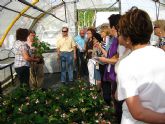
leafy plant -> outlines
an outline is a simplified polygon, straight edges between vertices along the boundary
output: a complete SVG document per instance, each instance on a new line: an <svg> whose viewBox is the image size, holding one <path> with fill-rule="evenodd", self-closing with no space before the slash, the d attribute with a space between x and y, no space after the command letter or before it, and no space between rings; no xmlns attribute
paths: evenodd
<svg viewBox="0 0 165 124"><path fill-rule="evenodd" d="M47 90L36 89L34 90L30 90L26 88L19 88L9 95L4 97L0 99L2 102L2 104L0 104L0 123L11 124L66 124L76 123L81 124L93 124L98 123L103 120L109 121L113 124L116 124L116 119L114 116L114 109L107 106L106 105L103 100L101 96L97 93L96 87L90 87L85 84L87 83L81 82L77 82L73 85L68 86L63 86L58 89L59 90L54 91L49 89Z"/></svg>
<svg viewBox="0 0 165 124"><path fill-rule="evenodd" d="M36 48L35 53L34 53L37 57L41 57L43 53L50 49L50 44L47 43L43 41L41 42L39 42L39 40L37 36L35 36L33 40L34 40L34 43L31 45Z"/></svg>

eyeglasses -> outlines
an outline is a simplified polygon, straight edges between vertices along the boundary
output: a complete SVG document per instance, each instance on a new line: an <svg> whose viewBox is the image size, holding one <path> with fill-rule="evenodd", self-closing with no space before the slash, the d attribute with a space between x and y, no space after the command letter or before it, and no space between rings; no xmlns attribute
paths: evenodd
<svg viewBox="0 0 165 124"><path fill-rule="evenodd" d="M64 30L61 32L67 32L69 31L64 31Z"/></svg>
<svg viewBox="0 0 165 124"><path fill-rule="evenodd" d="M155 29L160 27L154 26L154 30Z"/></svg>

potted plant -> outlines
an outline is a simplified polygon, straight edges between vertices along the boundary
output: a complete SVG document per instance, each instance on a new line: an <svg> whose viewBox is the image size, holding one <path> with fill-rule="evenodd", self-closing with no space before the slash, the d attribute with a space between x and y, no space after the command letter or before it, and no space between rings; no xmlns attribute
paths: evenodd
<svg viewBox="0 0 165 124"><path fill-rule="evenodd" d="M31 45L35 48L34 55L35 57L39 57L40 58L40 62L38 62L38 64L43 63L44 63L42 54L48 50L50 50L50 44L47 43L43 41L41 42L39 41L38 36L35 36L33 40L34 40L33 44Z"/></svg>
<svg viewBox="0 0 165 124"><path fill-rule="evenodd" d="M38 62L33 62L31 63L30 74L30 84L31 88L41 88L43 83L44 77L44 67L43 69L44 64L44 60L42 54L46 52L46 51L50 49L49 46L51 46L47 43L43 41L41 42L39 41L38 36L35 36L33 40L34 42L33 41L32 45L34 48L34 49L33 53L34 57L40 58L40 61Z"/></svg>

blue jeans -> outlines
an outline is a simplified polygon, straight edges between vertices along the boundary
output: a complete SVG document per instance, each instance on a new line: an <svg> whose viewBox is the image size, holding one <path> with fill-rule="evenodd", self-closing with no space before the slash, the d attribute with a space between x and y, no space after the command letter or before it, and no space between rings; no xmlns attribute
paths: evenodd
<svg viewBox="0 0 165 124"><path fill-rule="evenodd" d="M69 81L73 81L73 52L61 52L60 56L61 64L61 82L66 82L66 71L67 73L66 65L68 67L68 71Z"/></svg>

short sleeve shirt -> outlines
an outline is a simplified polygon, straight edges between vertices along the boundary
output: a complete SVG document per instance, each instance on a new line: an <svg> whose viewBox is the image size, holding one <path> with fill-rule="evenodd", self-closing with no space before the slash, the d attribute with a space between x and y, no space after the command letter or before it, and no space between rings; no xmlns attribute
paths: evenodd
<svg viewBox="0 0 165 124"><path fill-rule="evenodd" d="M138 49L134 51L120 62L117 75L118 79L118 98L119 100L123 100L138 95L143 106L157 112L164 113L165 113L165 61L165 52L161 49L151 46L146 46L146 47ZM133 118L129 112L129 111L125 102L123 105L123 109L122 124L128 123L131 124L141 124L143 123L133 119Z"/></svg>
<svg viewBox="0 0 165 124"><path fill-rule="evenodd" d="M74 39L77 44L80 51L82 51L84 49L85 45L85 40L86 42L85 37L83 38L79 35L74 38Z"/></svg>
<svg viewBox="0 0 165 124"><path fill-rule="evenodd" d="M57 41L57 48L60 49L61 52L70 52L74 50L72 49L76 46L75 42L72 37L60 37Z"/></svg>
<svg viewBox="0 0 165 124"><path fill-rule="evenodd" d="M14 46L15 56L14 67L16 68L24 66L28 66L29 68L30 64L30 63L23 58L23 52L25 52L29 53L30 48L28 46L26 43L18 40L19 41L16 41Z"/></svg>

